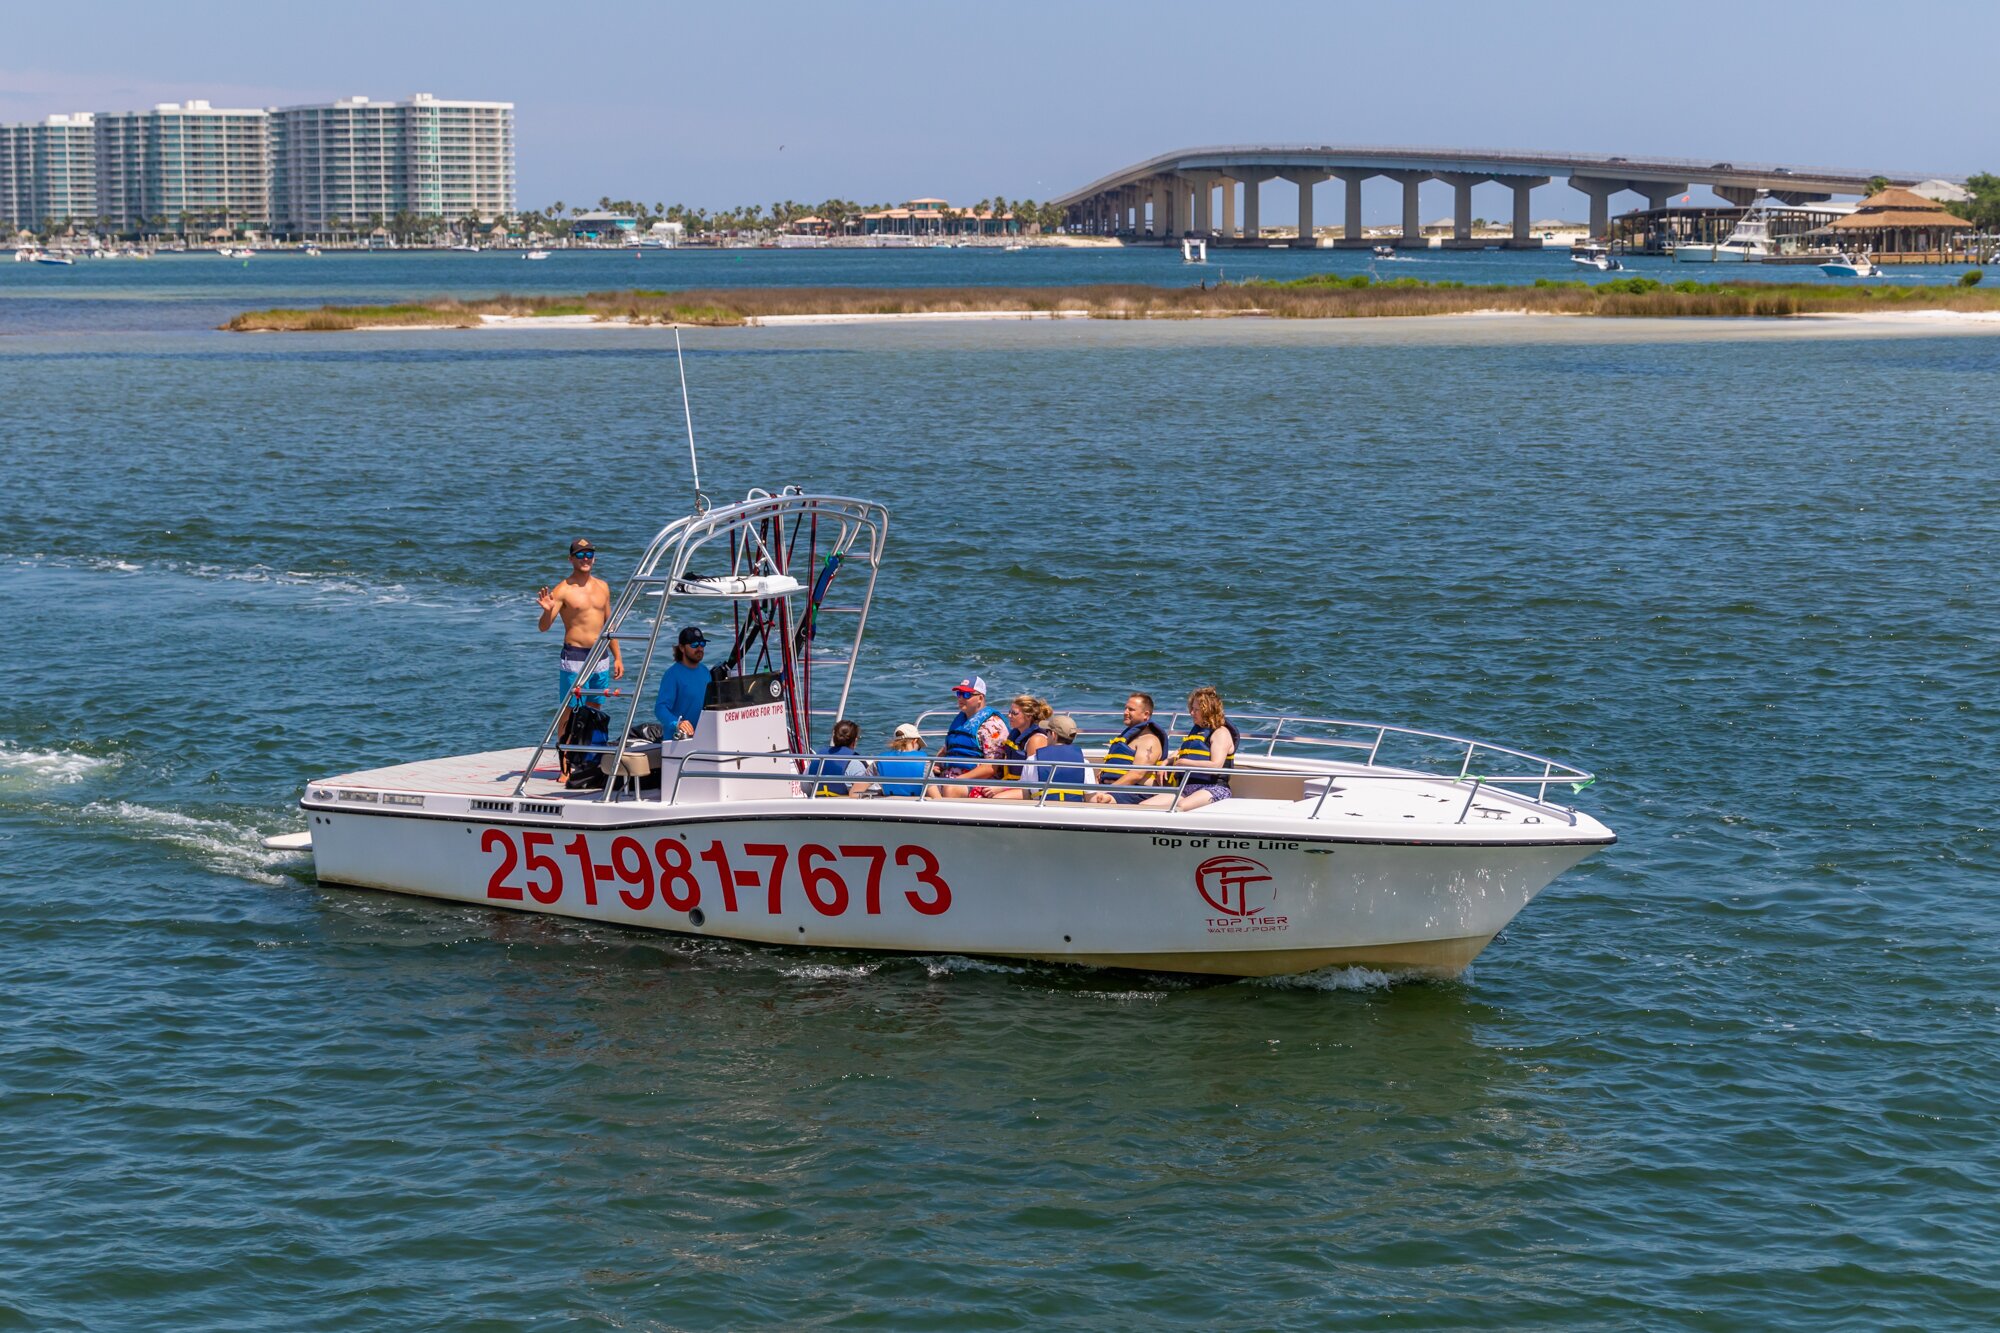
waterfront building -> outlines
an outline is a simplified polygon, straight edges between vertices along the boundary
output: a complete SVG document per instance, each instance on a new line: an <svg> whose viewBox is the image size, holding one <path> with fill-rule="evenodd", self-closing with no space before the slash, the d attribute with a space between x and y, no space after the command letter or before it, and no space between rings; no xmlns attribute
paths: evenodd
<svg viewBox="0 0 2000 1333"><path fill-rule="evenodd" d="M95 138L92 113L54 114L39 122L0 126L0 226L9 231L39 229L46 225L93 219L98 211Z"/></svg>
<svg viewBox="0 0 2000 1333"><path fill-rule="evenodd" d="M907 201L902 207L862 213L858 219L862 235L907 236L975 236L1012 233L1018 230L1012 211L996 215L989 209L955 209L945 199L921 198Z"/></svg>
<svg viewBox="0 0 2000 1333"><path fill-rule="evenodd" d="M1942 203L1908 189L1890 187L1862 199L1851 214L1834 220L1826 230L1844 249L1869 251L1879 263L1952 263L1970 259L1974 224L1950 212Z"/></svg>
<svg viewBox="0 0 2000 1333"><path fill-rule="evenodd" d="M569 224L572 239L599 242L623 243L630 240L636 230L638 220L633 215L599 211L592 211L575 216Z"/></svg>
<svg viewBox="0 0 2000 1333"><path fill-rule="evenodd" d="M455 222L509 216L516 208L513 103L441 99L421 92L406 102L384 102L356 96L328 103L281 108L273 112L272 192L275 230L291 235L324 235L354 223L406 214Z"/></svg>
<svg viewBox="0 0 2000 1333"><path fill-rule="evenodd" d="M190 222L229 233L265 230L270 224L269 115L262 109L215 109L205 100L163 103L148 111L99 114L94 118L98 214L117 231L161 231L182 229Z"/></svg>

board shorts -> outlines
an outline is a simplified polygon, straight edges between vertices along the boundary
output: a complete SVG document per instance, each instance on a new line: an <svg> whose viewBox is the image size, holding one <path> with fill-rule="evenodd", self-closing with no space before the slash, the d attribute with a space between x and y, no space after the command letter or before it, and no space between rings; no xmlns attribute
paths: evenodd
<svg viewBox="0 0 2000 1333"><path fill-rule="evenodd" d="M564 644L559 658L560 698L563 705L568 706L576 701L573 691L577 688L581 668L592 649ZM606 701L603 691L608 691L610 684L610 670L608 665L601 665L583 684L586 701L601 709Z"/></svg>

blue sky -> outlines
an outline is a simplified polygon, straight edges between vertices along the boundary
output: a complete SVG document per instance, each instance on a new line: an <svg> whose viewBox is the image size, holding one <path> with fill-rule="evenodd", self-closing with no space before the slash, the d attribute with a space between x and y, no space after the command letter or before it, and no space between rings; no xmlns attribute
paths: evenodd
<svg viewBox="0 0 2000 1333"><path fill-rule="evenodd" d="M1674 23L1633 20L1611 5L1484 3L1038 5L957 0L894 8L863 3L707 5L486 3L454 6L357 0L230 10L97 0L86 7L0 3L0 122L203 96L218 105L279 105L358 94L387 99L422 92L517 103L519 183L524 206L625 197L712 207L773 200L1052 197L1123 165L1185 145L1283 141L1564 149L1952 174L2000 169L1993 68L2000 53L2000 4L1937 3L1899 20L1882 4L1653 4ZM1536 193L1537 214L1582 215L1582 197L1558 184ZM1371 220L1396 213L1395 191L1382 182L1368 194ZM1266 218L1290 213L1290 187L1267 187ZM1476 207L1498 216L1506 196L1487 186ZM1425 216L1448 210L1448 190L1430 186ZM1331 219L1339 187L1327 185L1318 207Z"/></svg>

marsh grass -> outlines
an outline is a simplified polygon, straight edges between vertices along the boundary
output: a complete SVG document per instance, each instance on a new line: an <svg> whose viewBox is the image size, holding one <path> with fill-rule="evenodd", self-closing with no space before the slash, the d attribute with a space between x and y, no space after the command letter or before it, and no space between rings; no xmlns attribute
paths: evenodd
<svg viewBox="0 0 2000 1333"><path fill-rule="evenodd" d="M325 331L401 325L474 326L483 314L521 317L588 316L637 324L733 325L772 316L973 313L1073 314L1098 318L1203 318L1253 315L1300 319L1416 316L1500 311L1616 317L1784 317L1804 314L1904 309L2000 310L2000 291L1973 288L1764 283L1666 283L1638 276L1595 284L1543 279L1530 286L1493 286L1401 279L1378 281L1366 275L1318 275L1289 281L1260 280L1209 287L1163 287L1132 284L1067 287L857 288L780 288L595 292L580 296L498 296L483 300L439 300L409 304L247 312L223 326L234 331Z"/></svg>

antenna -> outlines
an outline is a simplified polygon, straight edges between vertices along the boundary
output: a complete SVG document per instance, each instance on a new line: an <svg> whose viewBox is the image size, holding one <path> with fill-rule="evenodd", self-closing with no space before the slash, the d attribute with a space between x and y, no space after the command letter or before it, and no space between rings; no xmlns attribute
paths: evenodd
<svg viewBox="0 0 2000 1333"><path fill-rule="evenodd" d="M679 327L677 323L674 327L676 353L689 449L697 512L705 512L710 505L701 488L690 405L686 382Z"/></svg>

